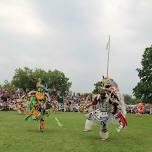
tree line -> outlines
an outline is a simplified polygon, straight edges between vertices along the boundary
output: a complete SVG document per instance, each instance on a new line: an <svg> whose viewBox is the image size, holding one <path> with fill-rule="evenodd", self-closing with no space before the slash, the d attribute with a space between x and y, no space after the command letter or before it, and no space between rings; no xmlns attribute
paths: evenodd
<svg viewBox="0 0 152 152"><path fill-rule="evenodd" d="M37 89L36 88L36 84L39 78L43 81L41 82L46 85L46 86L49 90L51 94L56 95L64 96L68 93L70 88L72 84L69 80L69 78L65 76L66 75L62 72L58 70L50 71L52 70L44 71L46 70L36 68L35 70L31 69L27 67L23 67L25 68L20 68L16 69L13 77L11 82L5 81L3 85L1 85L3 88L10 89L10 90L16 88L20 88L24 90L26 92Z"/></svg>

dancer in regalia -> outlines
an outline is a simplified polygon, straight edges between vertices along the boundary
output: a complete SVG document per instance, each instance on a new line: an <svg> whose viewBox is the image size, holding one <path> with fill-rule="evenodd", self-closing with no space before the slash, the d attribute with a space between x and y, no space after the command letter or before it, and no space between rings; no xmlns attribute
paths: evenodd
<svg viewBox="0 0 152 152"><path fill-rule="evenodd" d="M48 113L49 115L49 111L46 110L46 105L47 101L50 101L50 97L45 88L43 84L42 85L40 78L39 81L36 86L37 87L37 91L32 91L28 93L28 96L30 96L29 112L27 118L26 116L25 120L39 120L40 122L40 131L43 132L45 128L45 117Z"/></svg>
<svg viewBox="0 0 152 152"><path fill-rule="evenodd" d="M89 103L83 105L81 108L85 110L91 106L95 106L96 107L93 111L89 112L86 120L85 127L84 131L88 131L92 130L92 127L95 121L99 122L101 129L99 133L100 137L104 140L109 138L108 125L108 123L112 122L116 120L119 124L119 126L117 129L118 132L123 128L127 127L127 122L125 118L126 111L125 109L125 105L118 88L118 86L112 79L104 78L103 76L103 80L101 82L101 87L98 91L98 95L97 93L93 101Z"/></svg>

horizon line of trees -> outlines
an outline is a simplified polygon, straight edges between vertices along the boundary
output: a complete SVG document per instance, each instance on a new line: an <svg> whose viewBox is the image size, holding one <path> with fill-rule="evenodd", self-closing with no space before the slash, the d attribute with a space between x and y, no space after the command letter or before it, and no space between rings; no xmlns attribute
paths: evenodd
<svg viewBox="0 0 152 152"><path fill-rule="evenodd" d="M42 69L38 68L37 68L34 70L27 67L23 67L25 68L19 68L15 70L14 75L11 81L10 82L6 80L5 79L4 84L0 85L2 88L6 89L11 90L19 88L24 90L26 92L37 89L36 88L36 84L39 78L42 80L43 84L45 84L49 91L52 95L57 95L64 96L68 93L70 88L72 84L73 83L69 82L69 78L65 76L66 75L62 72L58 70L54 70L52 71L50 70L46 71Z"/></svg>

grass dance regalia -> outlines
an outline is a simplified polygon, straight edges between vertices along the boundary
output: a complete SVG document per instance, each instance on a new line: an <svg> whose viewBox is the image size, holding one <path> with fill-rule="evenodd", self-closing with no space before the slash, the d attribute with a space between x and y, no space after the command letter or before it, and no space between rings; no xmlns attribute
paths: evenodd
<svg viewBox="0 0 152 152"><path fill-rule="evenodd" d="M118 122L119 126L117 129L117 130L119 133L122 128L126 128L127 126L127 122L125 118L126 112L126 110L124 102L122 97L119 91L118 86L112 79L104 78L103 76L103 80L101 82L101 88L100 88L98 93L95 97L94 100L89 103L83 105L81 108L83 107L84 111L85 110L91 106L95 107L92 111L88 113L84 131L88 131L92 130L93 125L95 121L99 122L101 126L101 129L99 133L100 137L104 140L109 138L108 125L108 123L116 121Z"/></svg>
<svg viewBox="0 0 152 152"><path fill-rule="evenodd" d="M39 78L39 81L36 86L37 87L37 91L32 91L27 94L30 96L29 106L29 110L28 115L25 119L26 120L36 120L40 121L40 131L43 132L45 128L45 119L46 115L49 115L49 111L46 110L46 105L47 101L50 101L50 97L48 93L47 93L45 88L44 85L41 84L41 80Z"/></svg>

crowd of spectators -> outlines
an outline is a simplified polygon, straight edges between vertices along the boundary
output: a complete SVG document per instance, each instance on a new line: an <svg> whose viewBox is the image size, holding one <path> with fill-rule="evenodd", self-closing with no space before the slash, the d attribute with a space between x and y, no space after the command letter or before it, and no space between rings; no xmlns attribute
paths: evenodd
<svg viewBox="0 0 152 152"><path fill-rule="evenodd" d="M22 90L16 89L18 90L11 90L0 88L0 110L3 110L7 111L12 110L16 110L16 103L20 101L18 100L20 100L22 96L25 96L25 92Z"/></svg>
<svg viewBox="0 0 152 152"><path fill-rule="evenodd" d="M69 92L69 94L65 97L62 98L62 101L61 99L59 103L58 99L57 101L58 97L52 96L51 97L51 104L50 102L49 107L53 107L54 111L72 112L78 112L79 110L80 104L86 101L87 100L91 100L89 94L82 94L73 92ZM9 90L1 88L0 91L0 110L4 110L7 111L12 110L16 110L18 103L23 104L23 108L27 98L27 93L26 93L21 89L13 90Z"/></svg>

